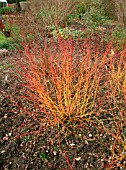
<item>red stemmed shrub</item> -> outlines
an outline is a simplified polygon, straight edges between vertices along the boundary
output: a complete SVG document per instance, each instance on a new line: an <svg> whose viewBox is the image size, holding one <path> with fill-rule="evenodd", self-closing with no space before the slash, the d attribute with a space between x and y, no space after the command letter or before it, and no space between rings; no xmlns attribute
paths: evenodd
<svg viewBox="0 0 126 170"><path fill-rule="evenodd" d="M16 69L15 77L19 80L18 85L14 85L15 90L21 84L22 92L10 99L20 108L20 113L30 117L30 122L36 122L39 124L39 128L33 130L31 124L26 124L23 122L19 129L21 132L21 127L27 126L30 130L26 133L21 136L33 133L41 135L50 127L59 128L59 132L64 129L69 132L87 141L94 141L99 143L107 149L108 155L104 154L99 156L106 162L102 167L113 168L119 166L123 166L124 156L126 148L125 139L125 126L126 120L125 116L126 92L126 47L124 43L122 46L122 50L118 51L118 43L116 46L110 41L106 46L104 43L100 43L99 39L89 38L85 38L82 41L79 37L76 41L72 38L65 40L59 36L57 40L44 38L44 42L40 45L35 42L24 44L24 50L15 59L15 71ZM92 133L88 137L88 133Z"/></svg>
<svg viewBox="0 0 126 170"><path fill-rule="evenodd" d="M44 115L55 124L59 123L63 121L68 120L68 122L75 121L81 118L88 118L97 111L97 107L98 97L101 86L100 82L102 81L105 69L105 65L107 57L107 55L103 56L100 56L100 51L99 47L93 47L89 39L85 39L84 42L71 40L65 40L59 37L57 42L52 41L48 43L45 38L43 47L34 44L34 47L26 45L23 52L18 60L18 67L20 71L19 74L23 79L25 83L25 87L28 91L27 92L31 101L35 102L37 107L41 110L43 117Z"/></svg>

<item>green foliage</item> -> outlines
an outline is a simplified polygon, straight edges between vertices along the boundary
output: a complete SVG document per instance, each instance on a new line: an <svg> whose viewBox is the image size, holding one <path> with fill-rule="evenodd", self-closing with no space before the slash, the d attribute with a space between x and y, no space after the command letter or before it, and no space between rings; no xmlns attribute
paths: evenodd
<svg viewBox="0 0 126 170"><path fill-rule="evenodd" d="M95 28L93 27L95 27L100 25L104 23L107 18L105 15L105 13L100 0L85 0L85 1L80 3L77 7L77 8L76 12L79 17L80 18L84 21L87 26Z"/></svg>
<svg viewBox="0 0 126 170"><path fill-rule="evenodd" d="M58 28L53 25L49 27L49 28L51 32L51 34L56 40L58 36L59 33L61 37L65 39L67 39L71 36L75 39L76 39L80 36L82 38L84 38L85 34L82 30L76 30L72 28L68 27L65 28L59 27Z"/></svg>
<svg viewBox="0 0 126 170"><path fill-rule="evenodd" d="M0 43L0 49L8 49L9 48L9 44L5 41L4 41Z"/></svg>
<svg viewBox="0 0 126 170"><path fill-rule="evenodd" d="M66 18L67 21L74 19L76 16L76 14L69 14Z"/></svg>
<svg viewBox="0 0 126 170"><path fill-rule="evenodd" d="M78 4L77 8L76 12L77 10L77 14L80 19L82 16L86 11L87 6L86 3L82 2L83 3Z"/></svg>
<svg viewBox="0 0 126 170"><path fill-rule="evenodd" d="M2 32L0 32L0 42L6 40L6 39Z"/></svg>
<svg viewBox="0 0 126 170"><path fill-rule="evenodd" d="M36 137L33 135L27 135L29 136L24 136L20 139L24 142L27 142L32 140Z"/></svg>
<svg viewBox="0 0 126 170"><path fill-rule="evenodd" d="M70 25L72 23L73 19L77 17L77 15L75 14L69 14L66 18L66 25Z"/></svg>
<svg viewBox="0 0 126 170"><path fill-rule="evenodd" d="M16 8L17 12L20 12L21 8L20 10L20 2L23 1L27 1L25 0L8 0L8 3L13 4L11 3L16 3L17 5L17 10Z"/></svg>
<svg viewBox="0 0 126 170"><path fill-rule="evenodd" d="M118 29L119 28L113 30L115 31L112 32L112 36L117 40L123 41L121 40L126 40L126 28Z"/></svg>
<svg viewBox="0 0 126 170"><path fill-rule="evenodd" d="M7 49L14 50L16 48L16 44L11 38L4 41L1 41L0 44L0 49Z"/></svg>
<svg viewBox="0 0 126 170"><path fill-rule="evenodd" d="M8 0L8 3L13 4L11 3L15 3L15 0Z"/></svg>
<svg viewBox="0 0 126 170"><path fill-rule="evenodd" d="M0 14L12 14L14 12L13 8L9 7L2 7L0 10Z"/></svg>
<svg viewBox="0 0 126 170"><path fill-rule="evenodd" d="M4 23L4 27L6 31L11 31L11 36L12 36L14 40L19 41L20 41L21 38L20 34L21 36L21 31L18 25L14 23L12 26L8 21L5 21Z"/></svg>
<svg viewBox="0 0 126 170"><path fill-rule="evenodd" d="M27 1L25 0L8 0L8 4L9 2L10 4L22 1Z"/></svg>
<svg viewBox="0 0 126 170"><path fill-rule="evenodd" d="M120 28L122 29L116 28L118 29L115 28L112 33L113 40L115 44L118 43L118 50L122 50L123 41L124 42L126 42L126 28Z"/></svg>
<svg viewBox="0 0 126 170"><path fill-rule="evenodd" d="M21 34L21 32L19 26L15 24L14 23L11 29L11 32L12 36L14 39L18 39L20 34Z"/></svg>
<svg viewBox="0 0 126 170"><path fill-rule="evenodd" d="M11 31L11 33L13 37L18 37L20 33L20 29L17 24L14 23L12 26L12 23L11 25L9 21L5 20L4 25L4 29L9 31L10 29Z"/></svg>
<svg viewBox="0 0 126 170"><path fill-rule="evenodd" d="M47 159L47 155L44 153L40 153L39 155L42 160L42 161L46 161Z"/></svg>
<svg viewBox="0 0 126 170"><path fill-rule="evenodd" d="M12 38L6 38L1 32L0 35L0 49L7 49L14 50L15 49L17 45Z"/></svg>

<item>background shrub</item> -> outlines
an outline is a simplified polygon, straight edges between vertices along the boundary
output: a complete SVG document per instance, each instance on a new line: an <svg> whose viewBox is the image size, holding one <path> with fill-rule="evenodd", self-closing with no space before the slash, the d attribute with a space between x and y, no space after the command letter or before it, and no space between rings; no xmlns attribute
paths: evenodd
<svg viewBox="0 0 126 170"><path fill-rule="evenodd" d="M16 48L16 44L10 37L10 39L0 42L0 49L7 49L14 50Z"/></svg>
<svg viewBox="0 0 126 170"><path fill-rule="evenodd" d="M78 4L78 0L45 0L47 1L43 0L36 0L38 1L31 0L31 9L37 17L40 22L45 26L49 25L53 23L54 24L55 22L55 24L57 23L58 25L63 23L66 19L67 15L71 13L76 9L76 5Z"/></svg>
<svg viewBox="0 0 126 170"><path fill-rule="evenodd" d="M12 14L14 12L13 8L9 7L2 7L0 10L0 14Z"/></svg>
<svg viewBox="0 0 126 170"><path fill-rule="evenodd" d="M0 49L9 49L14 50L16 48L16 44L14 40L10 37L11 38L6 38L2 32L0 32Z"/></svg>
<svg viewBox="0 0 126 170"><path fill-rule="evenodd" d="M76 11L76 12L78 16L79 17L84 21L87 26L93 27L103 24L107 18L105 15L105 12L101 2L101 0L83 0L82 2L78 4Z"/></svg>

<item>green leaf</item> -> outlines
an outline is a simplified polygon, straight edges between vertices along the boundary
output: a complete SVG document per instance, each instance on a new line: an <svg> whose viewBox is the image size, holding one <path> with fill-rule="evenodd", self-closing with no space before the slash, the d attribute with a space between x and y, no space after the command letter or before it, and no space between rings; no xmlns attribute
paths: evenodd
<svg viewBox="0 0 126 170"><path fill-rule="evenodd" d="M40 153L39 155L40 157L43 161L47 160L47 155L44 153Z"/></svg>

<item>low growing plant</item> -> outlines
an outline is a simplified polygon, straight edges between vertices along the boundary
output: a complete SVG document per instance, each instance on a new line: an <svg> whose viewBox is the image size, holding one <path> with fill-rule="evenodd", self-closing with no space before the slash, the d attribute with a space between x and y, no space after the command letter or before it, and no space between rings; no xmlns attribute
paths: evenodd
<svg viewBox="0 0 126 170"><path fill-rule="evenodd" d="M9 7L2 7L0 10L0 14L4 14L2 15L7 14L13 14L14 12L13 8Z"/></svg>
<svg viewBox="0 0 126 170"><path fill-rule="evenodd" d="M18 46L14 41L12 38L8 38L0 42L0 49L7 49L12 50L16 49L17 45Z"/></svg>
<svg viewBox="0 0 126 170"><path fill-rule="evenodd" d="M3 48L8 49L14 49L15 48L14 45L14 40L13 42L12 38L6 38L2 32L0 34L0 49L5 49Z"/></svg>
<svg viewBox="0 0 126 170"><path fill-rule="evenodd" d="M51 35L56 39L57 39L59 34L60 34L61 37L65 39L67 39L72 36L74 39L78 39L79 35L81 39L83 39L85 35L84 31L82 30L76 30L73 28L67 27L65 28L53 26L51 26L49 27L50 31L50 35Z"/></svg>

